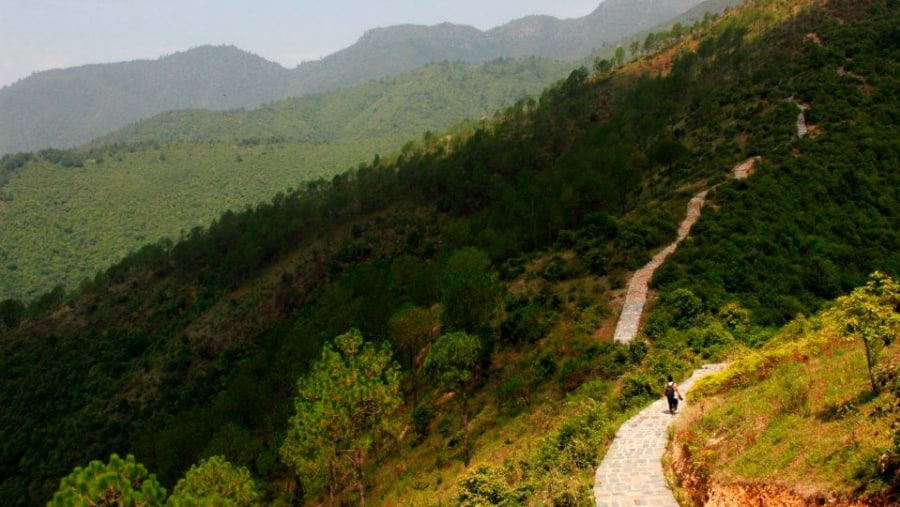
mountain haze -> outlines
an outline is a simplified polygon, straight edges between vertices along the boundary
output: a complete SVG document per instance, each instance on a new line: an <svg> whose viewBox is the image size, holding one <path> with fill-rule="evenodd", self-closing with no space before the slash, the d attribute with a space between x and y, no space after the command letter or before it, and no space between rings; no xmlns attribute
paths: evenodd
<svg viewBox="0 0 900 507"><path fill-rule="evenodd" d="M568 61L589 56L592 50L665 21L701 3L700 0L606 0L588 17L564 21L545 16L527 17L484 32L472 27L446 23L431 27L410 25L371 29L356 44L317 61L303 63L292 71L233 47L201 47L154 60L88 66L40 72L0 90L0 154L46 148L68 148L82 144L131 123L168 110L184 108L203 108L217 110L254 107L269 101L356 85L370 80L405 72L434 61L455 60L477 64L502 57L540 56ZM711 10L721 10L723 0L708 0Z"/></svg>
<svg viewBox="0 0 900 507"><path fill-rule="evenodd" d="M293 93L328 90L352 83L405 71L434 61L455 60L472 63L479 63L503 57L517 58L535 56L571 62L586 57L595 49L612 45L630 35L648 30L694 9L693 20L702 18L705 12L720 13L727 7L739 4L741 0L605 0L590 14L581 18L561 20L550 16L528 16L485 31L473 27L446 23L434 26L404 25L369 30L355 45L315 62L304 63L294 70L295 78Z"/></svg>
<svg viewBox="0 0 900 507"><path fill-rule="evenodd" d="M136 120L167 110L187 108L228 109L254 106L285 95L285 68L234 47L201 47L159 59L110 64L97 64L69 69L41 72L0 90L0 152L31 151L47 147L66 148L85 143L95 136L124 126Z"/></svg>

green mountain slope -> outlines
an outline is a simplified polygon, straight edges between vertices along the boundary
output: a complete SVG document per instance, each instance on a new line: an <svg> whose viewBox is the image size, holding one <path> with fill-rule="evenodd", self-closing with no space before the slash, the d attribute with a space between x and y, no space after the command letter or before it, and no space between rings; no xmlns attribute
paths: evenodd
<svg viewBox="0 0 900 507"><path fill-rule="evenodd" d="M427 131L438 133L469 118L478 118L541 90L569 71L563 64L537 59L497 61L475 66L452 63L435 64L409 74L333 93L272 103L260 109L219 113L195 110L168 113L110 135L88 151L72 155L76 160L61 160L58 151L42 152L16 171L3 188L5 202L0 202L4 219L0 231L0 298L32 299L60 284L69 290L148 242L179 236L218 217L225 210L239 210L271 199L275 194L319 178L328 178L375 156L396 153L405 142ZM20 158L8 157L9 174Z"/></svg>
<svg viewBox="0 0 900 507"><path fill-rule="evenodd" d="M431 64L399 76L389 77L344 90L274 102L250 111L217 112L200 110L173 111L135 124L93 141L90 146L102 146L117 143L265 139L276 138L320 143L375 138L412 138L426 131L445 128L467 119L485 116L528 95L538 95L543 88L564 76L571 70L571 65L538 58L502 59L478 65L470 65L459 62L446 62Z"/></svg>
<svg viewBox="0 0 900 507"><path fill-rule="evenodd" d="M97 136L166 110L188 107L218 109L253 107L270 100L286 97L285 68L233 47L213 47L205 46L153 60L94 65L40 72L0 90L0 154L49 148L68 148L82 144Z"/></svg>
<svg viewBox="0 0 900 507"><path fill-rule="evenodd" d="M73 467L117 453L132 453L169 488L200 459L217 454L251 471L269 504L314 503L328 496L328 489L280 458L298 378L307 373L326 342L354 327L372 342L388 341L404 369L404 404L391 419L403 430L377 441L363 474L370 505L447 505L474 498L485 503L588 505L593 470L620 422L659 394L661 379L738 348L760 346L790 317L752 303L767 300L779 310L813 313L827 300L819 285L800 284L791 274L852 257L835 281L844 292L878 268L897 278L890 225L900 217L894 156L899 150L895 122L884 121L897 106L899 6L880 1L759 1L733 12L701 33L671 42L672 48L601 76L578 70L533 101L523 100L467 133L426 141L393 160L377 160L328 180L317 181L244 212L225 212L209 228L192 230L181 242L148 245L67 297L52 292L27 308L8 301L0 303L5 330L0 345L0 432L0 495L16 506L45 502ZM660 297L644 328L649 340L624 347L609 340L625 279L674 236L687 200L699 188L716 186L690 237L654 281ZM485 345L469 391L471 467L462 468L464 434L455 398L419 367L433 339L456 330L476 335ZM751 235L760 251L738 266L744 280L764 280L769 271L785 272L788 283L731 285L730 262ZM897 480L871 462L866 471L881 482L867 493L886 502ZM755 176L741 182L724 178L734 164L761 155ZM809 105L810 136L797 138L797 107L789 98ZM831 211L807 228L800 206ZM823 246L814 256L796 255L781 244ZM856 163L851 174L831 165L843 151ZM339 483L340 501L353 502L355 493ZM480 290L458 290L461 279ZM742 210L744 221L722 219ZM816 180L818 187L786 183Z"/></svg>
<svg viewBox="0 0 900 507"><path fill-rule="evenodd" d="M612 44L624 36L659 24L699 4L701 0L631 0L603 2L592 15L576 20L560 20L548 17L524 19L484 33L473 27L445 24L430 27L405 25L371 30L353 45L317 61L306 62L291 70L233 47L201 47L153 60L94 65L40 72L0 90L0 154L51 148L64 149L79 145L132 123L169 110L186 108L221 110L257 106L271 101L356 86L373 80L404 73L437 61L483 63L500 58L537 56L571 61L588 56L593 49ZM712 8L721 8L720 0L711 0ZM539 27L533 27L532 19L540 19Z"/></svg>

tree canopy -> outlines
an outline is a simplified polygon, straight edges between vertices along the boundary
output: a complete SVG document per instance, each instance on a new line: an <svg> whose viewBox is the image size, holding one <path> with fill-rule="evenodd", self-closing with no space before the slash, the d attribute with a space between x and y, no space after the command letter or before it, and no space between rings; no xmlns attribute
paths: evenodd
<svg viewBox="0 0 900 507"><path fill-rule="evenodd" d="M335 338L334 343L325 345L320 360L315 363L309 375L299 380L294 414L289 421L288 434L281 448L281 455L285 462L292 466L304 486L313 490L326 483L333 502L346 478L352 473L361 506L365 506L365 487L362 468L375 440L376 432L389 430L390 415L402 402L399 367L393 362L390 347L386 342L379 350L370 342L365 342L361 333L354 329Z"/></svg>
<svg viewBox="0 0 900 507"><path fill-rule="evenodd" d="M453 390L462 407L462 418L464 463L468 466L470 457L469 431L468 427L469 417L468 397L474 376L474 370L482 350L481 340L476 336L462 331L443 335L436 340L426 358L424 367L426 372L436 374L445 388Z"/></svg>

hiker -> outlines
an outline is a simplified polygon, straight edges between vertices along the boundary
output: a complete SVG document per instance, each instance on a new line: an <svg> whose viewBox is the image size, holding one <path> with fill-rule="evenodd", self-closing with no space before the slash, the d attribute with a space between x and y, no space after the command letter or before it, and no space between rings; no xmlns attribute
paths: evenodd
<svg viewBox="0 0 900 507"><path fill-rule="evenodd" d="M669 375L664 390L664 394L667 399L670 414L675 414L678 407L678 401L683 399L677 385L673 380L673 376Z"/></svg>

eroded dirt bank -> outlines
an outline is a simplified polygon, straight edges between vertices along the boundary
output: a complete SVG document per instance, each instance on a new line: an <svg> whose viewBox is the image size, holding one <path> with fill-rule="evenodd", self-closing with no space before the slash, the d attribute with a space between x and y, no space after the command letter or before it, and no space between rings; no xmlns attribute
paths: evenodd
<svg viewBox="0 0 900 507"><path fill-rule="evenodd" d="M877 500L862 502L837 496L811 495L795 491L782 485L770 483L721 483L712 478L709 470L691 455L682 433L676 433L667 453L670 460L666 471L677 497L683 506L726 507L879 507L897 506L896 502L881 501Z"/></svg>

